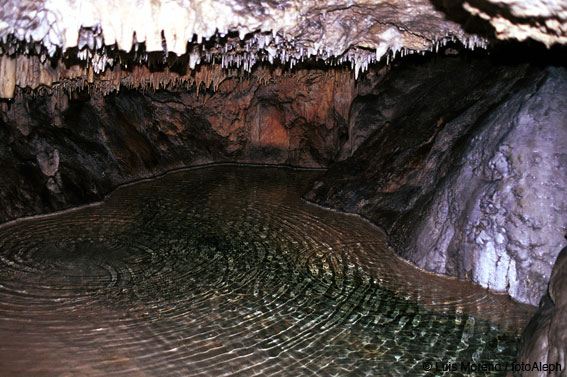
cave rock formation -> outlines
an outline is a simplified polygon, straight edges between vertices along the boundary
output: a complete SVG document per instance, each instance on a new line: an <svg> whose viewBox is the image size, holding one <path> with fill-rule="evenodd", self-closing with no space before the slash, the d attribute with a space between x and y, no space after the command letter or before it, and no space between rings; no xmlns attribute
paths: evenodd
<svg viewBox="0 0 567 377"><path fill-rule="evenodd" d="M359 213L385 228L397 253L424 269L471 280L493 290L506 292L519 301L536 305L543 295L541 310L525 334L521 360L565 361L564 295L565 258L561 256L551 274L556 254L565 244L567 199L566 114L567 71L560 66L499 62L462 51L490 47L499 39L540 42L547 47L567 43L567 6L564 0L373 0L339 1L145 0L139 1L5 0L0 6L0 163L3 178L0 184L0 222L99 200L118 185L177 168L212 162L248 162L330 168L305 196L320 204Z"/></svg>
<svg viewBox="0 0 567 377"><path fill-rule="evenodd" d="M567 157L563 147L567 141L567 103L563 95L567 90L567 70L560 68L533 71L524 66L508 67L487 66L475 61L457 72L450 62L430 69L410 67L396 76L396 82L383 81L367 96L358 98L353 108L357 109L357 127L351 131L355 138L373 125L376 129L349 159L334 164L306 197L321 204L359 213L384 227L391 236L393 245L401 255L424 269L469 279L495 291L506 292L519 301L537 305L545 291L555 257L565 243L567 200ZM419 86L416 78L432 75Z"/></svg>

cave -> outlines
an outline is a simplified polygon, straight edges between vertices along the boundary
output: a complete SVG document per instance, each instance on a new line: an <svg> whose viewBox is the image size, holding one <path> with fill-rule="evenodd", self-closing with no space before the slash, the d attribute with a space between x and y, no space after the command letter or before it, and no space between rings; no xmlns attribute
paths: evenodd
<svg viewBox="0 0 567 377"><path fill-rule="evenodd" d="M5 0L0 10L0 369L5 376L102 375L147 376L291 375L342 376L567 376L567 291L567 96L567 6L561 1L461 0L366 0L347 2L254 1L228 0L109 2Z"/></svg>

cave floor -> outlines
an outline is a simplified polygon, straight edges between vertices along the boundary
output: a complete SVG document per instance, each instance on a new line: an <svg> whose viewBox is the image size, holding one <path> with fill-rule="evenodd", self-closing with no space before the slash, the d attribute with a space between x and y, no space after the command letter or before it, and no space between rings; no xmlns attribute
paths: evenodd
<svg viewBox="0 0 567 377"><path fill-rule="evenodd" d="M449 363L502 363L514 361L518 336L534 309L465 282L426 273L396 257L388 247L385 235L376 227L358 217L330 211L304 202L300 196L319 172L274 168L219 166L174 172L158 179L122 187L110 195L104 203L57 214L19 221L0 227L0 368L3 376L99 376L116 375L135 376L306 375L401 376L468 375L462 371L424 371L425 362L441 365ZM506 375L500 371L483 375Z"/></svg>

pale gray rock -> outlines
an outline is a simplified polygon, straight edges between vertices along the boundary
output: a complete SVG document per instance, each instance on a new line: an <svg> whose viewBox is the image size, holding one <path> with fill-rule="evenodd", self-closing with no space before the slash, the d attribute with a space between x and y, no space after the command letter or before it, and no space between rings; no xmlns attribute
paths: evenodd
<svg viewBox="0 0 567 377"><path fill-rule="evenodd" d="M54 176L58 169L59 165L59 152L56 148L52 150L44 150L40 152L37 156L37 161L42 172L46 176L50 177Z"/></svg>
<svg viewBox="0 0 567 377"><path fill-rule="evenodd" d="M555 43L567 44L567 2L559 0L492 0L486 1L471 0L462 2L462 7L468 12L489 22L494 28L496 36L501 39L508 39L512 38L523 41L529 38L539 41L549 46Z"/></svg>
<svg viewBox="0 0 567 377"><path fill-rule="evenodd" d="M564 68L526 69L520 67L469 65L467 70L453 71L452 64L458 60L439 61L429 69L407 68L381 79L372 93L355 101L352 114L356 117L355 127L348 130L351 138L342 151L343 161L334 164L305 197L309 200L346 211L359 213L385 229L395 250L404 258L426 270L470 280L494 291L505 292L518 301L537 305L546 289L554 259L565 244L563 237L567 229L567 165L564 147L567 143L567 72Z"/></svg>
<svg viewBox="0 0 567 377"><path fill-rule="evenodd" d="M413 254L417 265L429 270L446 273L448 268L447 262L451 258L462 261L462 265L456 267L460 275L464 273L473 281L494 291L505 292L519 301L537 305L546 289L557 252L565 245L564 235L567 229L567 154L564 149L567 144L567 99L564 95L567 91L567 70L558 68L549 68L537 80L494 110L479 130L470 140L458 169L442 182L434 199L423 214L423 221L411 238L410 249L421 250Z"/></svg>
<svg viewBox="0 0 567 377"><path fill-rule="evenodd" d="M102 46L116 45L120 50L129 51L135 45L143 42L147 51L157 51L197 54L196 60L201 60L200 48L187 52L187 43L195 39L199 44L214 37L236 32L242 40L247 35L257 35L245 51L259 60L259 51L288 60L284 57L340 56L354 46L370 50L355 62L359 66L375 53L379 58L389 50L398 51L405 48L421 51L429 49L439 41L455 38L461 40L469 47L484 46L487 42L482 38L465 32L459 24L451 20L429 0L359 0L346 2L340 1L304 1L178 0L143 0L135 2L112 1L76 1L72 0L52 1L9 0L0 5L0 37L5 40L10 37L27 42L40 42L52 56L58 48L66 49L76 47L93 51ZM90 54L80 54L79 58L87 60Z"/></svg>

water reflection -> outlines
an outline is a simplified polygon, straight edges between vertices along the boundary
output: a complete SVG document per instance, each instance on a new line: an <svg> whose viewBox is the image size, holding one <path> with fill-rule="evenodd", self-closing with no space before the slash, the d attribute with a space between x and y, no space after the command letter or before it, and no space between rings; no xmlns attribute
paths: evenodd
<svg viewBox="0 0 567 377"><path fill-rule="evenodd" d="M312 375L394 376L459 375L454 372L424 371L424 362L452 363L456 362L493 363L512 362L518 333L533 310L469 284L421 272L392 254L383 235L375 227L356 217L335 213L303 202L299 196L317 173L284 169L222 166L178 172L156 180L120 188L103 204L53 216L23 221L0 228L0 365L3 375L125 375L129 376Z"/></svg>

